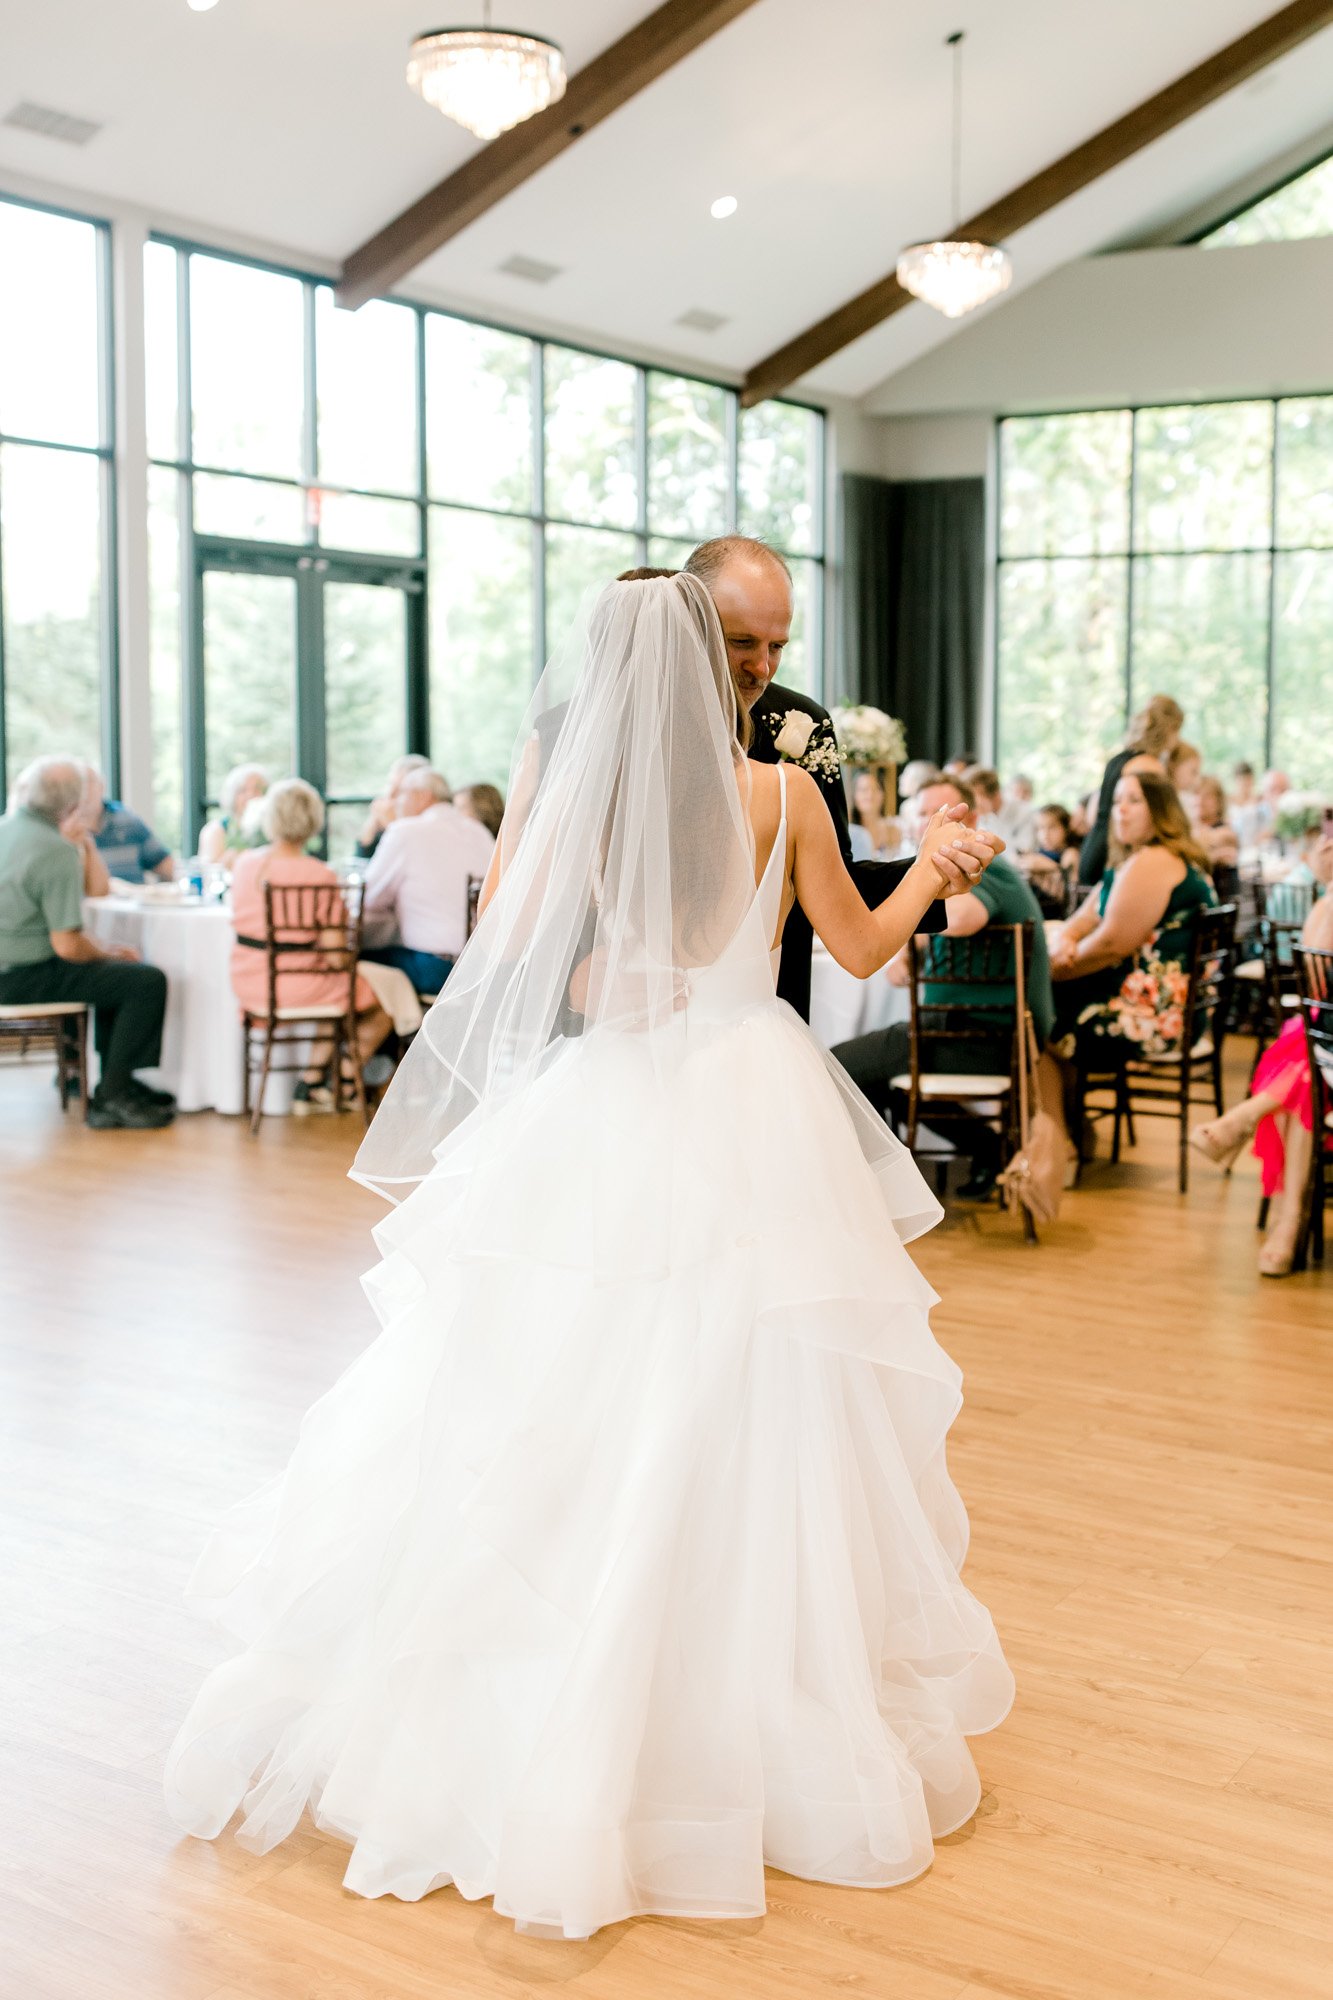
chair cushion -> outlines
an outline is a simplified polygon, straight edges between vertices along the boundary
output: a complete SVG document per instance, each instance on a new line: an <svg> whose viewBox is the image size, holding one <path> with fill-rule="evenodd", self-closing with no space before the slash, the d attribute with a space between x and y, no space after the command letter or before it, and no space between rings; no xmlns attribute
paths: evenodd
<svg viewBox="0 0 1333 2000"><path fill-rule="evenodd" d="M922 1073L919 1080L921 1097L969 1099L995 1098L1008 1093L1011 1087L1011 1078L1006 1074ZM892 1078L891 1088L902 1091L911 1090L911 1073L901 1073Z"/></svg>
<svg viewBox="0 0 1333 2000"><path fill-rule="evenodd" d="M337 1020L345 1017L346 1010L339 1005L328 1005L277 1009L275 1018L280 1021ZM253 1019L264 1020L268 1019L267 1010L252 1008L247 1010Z"/></svg>
<svg viewBox="0 0 1333 2000"><path fill-rule="evenodd" d="M1150 1054L1134 1060L1161 1066L1180 1065L1182 1051L1177 1050L1156 1054ZM1196 1043L1190 1052L1190 1061L1201 1061L1210 1058L1214 1052L1214 1044L1212 1036L1206 1033Z"/></svg>
<svg viewBox="0 0 1333 2000"><path fill-rule="evenodd" d="M74 1001L35 1001L28 1003L15 1003L0 1005L0 1022L7 1021L35 1020L40 1018L78 1015L87 1013L89 1003Z"/></svg>

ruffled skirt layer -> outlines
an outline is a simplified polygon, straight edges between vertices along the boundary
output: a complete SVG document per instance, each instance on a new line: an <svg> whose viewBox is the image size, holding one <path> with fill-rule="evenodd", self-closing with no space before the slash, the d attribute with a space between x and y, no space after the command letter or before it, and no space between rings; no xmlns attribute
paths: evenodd
<svg viewBox="0 0 1333 2000"><path fill-rule="evenodd" d="M188 1594L240 1647L201 1686L168 1756L166 1803L183 1830L211 1839L242 1809L237 1840L262 1853L290 1834L304 1811L352 1848L344 1884L360 1894L416 1899L447 1883L535 1931L578 1937L636 1913L745 1918L764 1911L764 1868L866 1888L906 1882L930 1865L933 1841L972 1816L981 1790L966 1738L997 1726L1014 1688L989 1615L960 1581L968 1521L945 1465L945 1437L961 1405L961 1374L928 1329L932 1293L901 1245L940 1213L909 1157L786 1007L773 1002L731 1022L578 1042L523 1096L483 1109L441 1150L435 1172L374 1230L383 1261L364 1281L382 1329L308 1415L286 1471L224 1518L202 1554Z"/></svg>

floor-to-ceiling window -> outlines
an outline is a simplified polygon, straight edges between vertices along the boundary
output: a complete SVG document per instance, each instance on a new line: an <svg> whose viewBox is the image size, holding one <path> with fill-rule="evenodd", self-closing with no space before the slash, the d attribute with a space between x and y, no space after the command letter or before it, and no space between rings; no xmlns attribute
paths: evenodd
<svg viewBox="0 0 1333 2000"><path fill-rule="evenodd" d="M328 284L173 242L153 241L145 251L155 792L163 837L189 842L230 765L247 760L309 776L330 798L331 848L345 851L362 808L397 750L426 748L454 782L505 781L514 735L538 671L588 588L639 562L676 566L697 540L734 529L760 536L785 553L796 581L797 614L784 677L815 691L821 686L823 418L815 409L777 401L743 413L734 390L397 302L375 301L351 316L336 310Z"/></svg>
<svg viewBox="0 0 1333 2000"><path fill-rule="evenodd" d="M1132 713L1157 691L1174 694L1187 713L1186 734L1219 774L1239 759L1282 766L1297 786L1333 786L1333 395L1013 418L1000 424L999 556L996 581L996 745L1001 769L1029 771L1043 794L1070 797L1091 786Z"/></svg>
<svg viewBox="0 0 1333 2000"><path fill-rule="evenodd" d="M93 220L0 198L0 805L21 766L39 754L64 750L102 764L112 785L118 777L110 324L106 229Z"/></svg>

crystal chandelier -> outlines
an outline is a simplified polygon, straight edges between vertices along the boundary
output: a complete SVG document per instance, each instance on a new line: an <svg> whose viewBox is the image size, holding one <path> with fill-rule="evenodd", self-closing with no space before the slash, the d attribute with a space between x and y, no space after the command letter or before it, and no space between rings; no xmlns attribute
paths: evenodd
<svg viewBox="0 0 1333 2000"><path fill-rule="evenodd" d="M487 142L542 110L565 95L566 77L563 55L558 46L539 36L491 27L490 0L486 0L483 27L436 29L419 35L412 44L406 73L408 84L435 108Z"/></svg>
<svg viewBox="0 0 1333 2000"><path fill-rule="evenodd" d="M900 286L951 319L959 318L1009 287L1012 275L1011 261L1005 250L996 245L957 236L907 246L900 255L895 272ZM953 80L952 187L955 230L961 213L961 30L946 38L946 45L954 49Z"/></svg>

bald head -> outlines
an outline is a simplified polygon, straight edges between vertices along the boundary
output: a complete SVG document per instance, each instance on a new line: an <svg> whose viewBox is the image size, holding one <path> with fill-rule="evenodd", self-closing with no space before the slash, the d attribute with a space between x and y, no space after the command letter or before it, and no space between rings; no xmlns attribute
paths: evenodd
<svg viewBox="0 0 1333 2000"><path fill-rule="evenodd" d="M788 643L793 615L793 594L790 570L781 556L765 544L749 537L725 536L704 543L694 550L684 568L706 586L718 613L739 698L750 710L779 670L783 651Z"/></svg>

